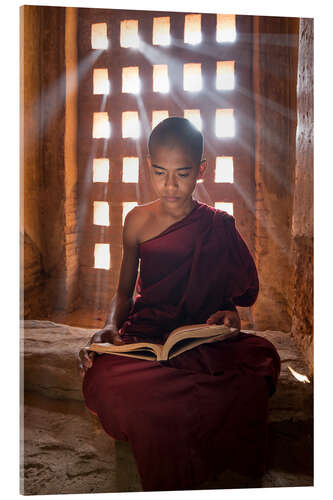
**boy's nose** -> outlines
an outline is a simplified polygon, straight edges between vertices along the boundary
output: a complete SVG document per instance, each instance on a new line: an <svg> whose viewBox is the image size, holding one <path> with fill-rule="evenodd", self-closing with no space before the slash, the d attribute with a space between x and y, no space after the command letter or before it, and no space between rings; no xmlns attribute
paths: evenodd
<svg viewBox="0 0 333 500"><path fill-rule="evenodd" d="M165 186L168 187L176 187L178 186L177 179L172 176L166 176L165 182Z"/></svg>

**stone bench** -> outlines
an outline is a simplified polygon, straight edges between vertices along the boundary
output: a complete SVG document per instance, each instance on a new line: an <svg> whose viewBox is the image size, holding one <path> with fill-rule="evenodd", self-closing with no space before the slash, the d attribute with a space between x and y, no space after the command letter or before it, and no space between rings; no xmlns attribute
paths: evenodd
<svg viewBox="0 0 333 500"><path fill-rule="evenodd" d="M24 389L39 393L49 398L58 399L82 400L81 386L82 382L78 367L77 356L79 351L97 329L89 329L59 324L48 321L26 320L21 324L21 354L23 358L24 374ZM244 330L249 333L256 333L272 342L277 349L281 358L281 373L277 390L270 400L270 423L281 422L311 421L313 413L313 384L300 382L293 376L288 367L289 366L297 372L309 376L306 365L292 338L288 334L276 331L255 332L248 330Z"/></svg>

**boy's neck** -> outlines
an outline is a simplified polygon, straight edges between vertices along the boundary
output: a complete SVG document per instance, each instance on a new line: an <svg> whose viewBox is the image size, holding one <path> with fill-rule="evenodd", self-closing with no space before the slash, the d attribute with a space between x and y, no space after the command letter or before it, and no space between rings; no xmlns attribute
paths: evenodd
<svg viewBox="0 0 333 500"><path fill-rule="evenodd" d="M181 206L177 206L173 207L171 206L167 206L163 203L161 199L159 201L159 211L161 216L169 216L170 218L179 219L186 217L194 208L197 203L192 197L190 200L189 198L188 203L187 203Z"/></svg>

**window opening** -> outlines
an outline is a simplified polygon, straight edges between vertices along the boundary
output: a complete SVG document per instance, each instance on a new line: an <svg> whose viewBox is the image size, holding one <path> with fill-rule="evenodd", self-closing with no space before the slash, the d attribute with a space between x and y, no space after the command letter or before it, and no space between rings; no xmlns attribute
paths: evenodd
<svg viewBox="0 0 333 500"><path fill-rule="evenodd" d="M215 205L215 208L222 210L226 212L230 215L233 215L233 203L229 202L215 202L214 207Z"/></svg>
<svg viewBox="0 0 333 500"><path fill-rule="evenodd" d="M201 26L201 14L189 14L185 16L184 35L184 42L193 45L198 44L202 41Z"/></svg>
<svg viewBox="0 0 333 500"><path fill-rule="evenodd" d="M152 128L155 128L160 122L169 117L169 113L168 110L154 110L152 113Z"/></svg>
<svg viewBox="0 0 333 500"><path fill-rule="evenodd" d="M139 67L135 66L130 66L132 67L124 67L122 70L122 92L125 93L131 93L138 94L140 91Z"/></svg>
<svg viewBox="0 0 333 500"><path fill-rule="evenodd" d="M153 19L153 45L161 45L166 46L170 44L170 17L157 17Z"/></svg>
<svg viewBox="0 0 333 500"><path fill-rule="evenodd" d="M105 158L94 158L93 161L93 181L94 183L99 182L108 182L109 180L109 159Z"/></svg>
<svg viewBox="0 0 333 500"><path fill-rule="evenodd" d="M93 74L93 93L94 95L101 94L109 94L110 88L110 84L108 76L108 69L106 68L100 68L98 69L94 69Z"/></svg>
<svg viewBox="0 0 333 500"><path fill-rule="evenodd" d="M215 177L215 182L222 183L234 183L233 168L233 156L219 156L216 158Z"/></svg>
<svg viewBox="0 0 333 500"><path fill-rule="evenodd" d="M108 48L107 27L107 23L97 23L91 25L91 48L93 49L97 49L104 50Z"/></svg>
<svg viewBox="0 0 333 500"><path fill-rule="evenodd" d="M123 202L122 205L122 225L124 225L125 220L126 216L134 207L138 205L137 202Z"/></svg>
<svg viewBox="0 0 333 500"><path fill-rule="evenodd" d="M190 121L191 121L191 123L201 131L202 129L202 122L201 118L200 111L199 109L185 109L184 112L184 117Z"/></svg>
<svg viewBox="0 0 333 500"><path fill-rule="evenodd" d="M216 109L216 137L234 137L235 133L235 129L234 110L232 109Z"/></svg>
<svg viewBox="0 0 333 500"><path fill-rule="evenodd" d="M217 42L221 43L226 42L234 42L236 39L236 15L231 15L217 14L216 37Z"/></svg>
<svg viewBox="0 0 333 500"><path fill-rule="evenodd" d="M94 268L99 269L106 269L106 270L110 269L111 265L110 250L110 244L101 243L97 243L95 244L94 253Z"/></svg>
<svg viewBox="0 0 333 500"><path fill-rule="evenodd" d="M109 216L109 203L104 201L94 201L93 206L93 224L95 225L108 226L110 225Z"/></svg>
<svg viewBox="0 0 333 500"><path fill-rule="evenodd" d="M125 138L138 138L140 135L141 129L139 120L138 113L137 111L128 111L122 113L122 137Z"/></svg>
<svg viewBox="0 0 333 500"><path fill-rule="evenodd" d="M122 181L126 183L130 182L131 183L136 183L138 182L139 174L139 158L137 157L124 157L123 160L123 170Z"/></svg>
<svg viewBox="0 0 333 500"><path fill-rule="evenodd" d="M233 61L217 61L216 66L216 86L217 90L233 90L235 86L235 74L234 70L235 62Z"/></svg>
<svg viewBox="0 0 333 500"><path fill-rule="evenodd" d="M111 125L110 125L108 112L94 112L93 115L93 138L109 138L111 133Z"/></svg>
<svg viewBox="0 0 333 500"><path fill-rule="evenodd" d="M184 91L200 91L202 88L202 86L201 63L186 63L184 66L183 81Z"/></svg>
<svg viewBox="0 0 333 500"><path fill-rule="evenodd" d="M169 92L169 84L168 69L168 65L162 64L160 65L153 65L153 91L156 92L166 93Z"/></svg>
<svg viewBox="0 0 333 500"><path fill-rule="evenodd" d="M120 43L121 47L128 48L137 48L139 45L138 22L138 20L122 20L120 28Z"/></svg>

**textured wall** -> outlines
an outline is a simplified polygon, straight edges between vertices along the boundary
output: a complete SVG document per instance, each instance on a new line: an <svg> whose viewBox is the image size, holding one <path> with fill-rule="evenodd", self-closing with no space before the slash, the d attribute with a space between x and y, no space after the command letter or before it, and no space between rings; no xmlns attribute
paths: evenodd
<svg viewBox="0 0 333 500"><path fill-rule="evenodd" d="M43 240L40 216L41 150L39 138L40 122L40 113L38 103L40 92L40 73L41 67L39 63L40 43L40 38L33 35L40 31L40 12L38 8L30 6L20 10L21 18L21 126L22 131L21 136L21 239L24 258L21 262L21 278L25 280L22 286L24 294L24 301L22 305L25 317L37 317L41 307L40 300L44 296L45 282L42 253L43 249Z"/></svg>
<svg viewBox="0 0 333 500"><path fill-rule="evenodd" d="M296 143L296 164L294 202L292 225L292 255L294 272L291 307L292 311L292 334L304 353L310 367L313 368L313 84L313 19L300 19L299 39L298 92L298 119Z"/></svg>
<svg viewBox="0 0 333 500"><path fill-rule="evenodd" d="M254 83L256 145L255 155L256 199L256 249L255 253L261 287L258 299L254 308L255 328L260 330L271 329L291 331L291 318L289 306L291 281L290 243L295 155L296 109L296 94L298 30L298 19L261 16L254 19L254 62L253 67Z"/></svg>
<svg viewBox="0 0 333 500"><path fill-rule="evenodd" d="M77 8L66 7L65 49L66 77L65 126L65 139L64 150L65 172L65 204L64 208L65 214L65 267L66 271L65 300L65 306L66 310L70 311L74 309L78 300L79 258L79 240L78 217L78 185L77 147L78 83L78 62L77 39Z"/></svg>
<svg viewBox="0 0 333 500"><path fill-rule="evenodd" d="M75 263L77 259L76 208L76 104L72 94L75 90L75 82L67 80L66 68L75 66L76 28L73 8L69 17L69 28L65 33L66 23L66 8L23 6L21 10L21 60L22 76L21 80L22 140L22 180L24 197L21 236L24 247L23 271L24 285L24 317L29 318L41 318L50 310L69 307L69 289L71 300L75 294L75 281L77 277Z"/></svg>

